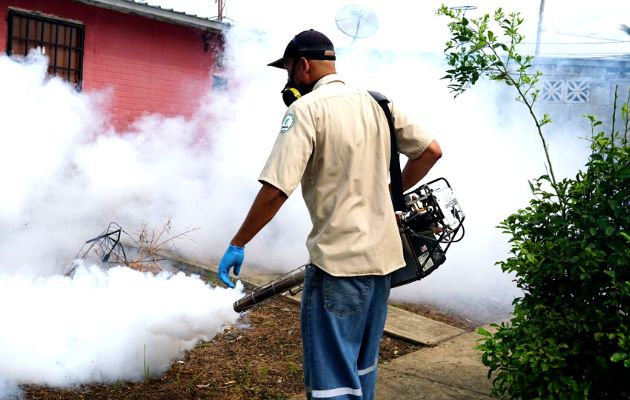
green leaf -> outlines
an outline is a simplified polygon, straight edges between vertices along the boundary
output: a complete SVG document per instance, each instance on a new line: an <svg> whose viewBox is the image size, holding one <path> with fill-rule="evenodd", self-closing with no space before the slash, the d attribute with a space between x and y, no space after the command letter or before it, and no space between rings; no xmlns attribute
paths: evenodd
<svg viewBox="0 0 630 400"><path fill-rule="evenodd" d="M604 370L607 369L607 364L605 359L601 356L597 356L595 362L597 366L600 370Z"/></svg>
<svg viewBox="0 0 630 400"><path fill-rule="evenodd" d="M614 362L618 362L624 360L628 357L628 353L618 352L616 353L614 353L610 358L611 361Z"/></svg>
<svg viewBox="0 0 630 400"><path fill-rule="evenodd" d="M613 211L617 211L618 210L620 206L618 202L614 200L608 200L608 202L607 202L609 206Z"/></svg>
<svg viewBox="0 0 630 400"><path fill-rule="evenodd" d="M481 335L488 337L491 337L492 335L491 333L482 327L479 327L478 329L478 333Z"/></svg>

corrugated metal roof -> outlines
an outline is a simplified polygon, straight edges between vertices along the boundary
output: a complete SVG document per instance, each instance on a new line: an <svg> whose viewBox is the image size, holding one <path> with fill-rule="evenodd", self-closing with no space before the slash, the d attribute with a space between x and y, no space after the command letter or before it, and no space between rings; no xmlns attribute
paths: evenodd
<svg viewBox="0 0 630 400"><path fill-rule="evenodd" d="M158 5L147 4L146 1L140 0L73 0L82 3L126 13L130 13L143 16L147 18L155 19L167 22L196 28L222 31L228 28L229 24L187 13L164 8Z"/></svg>

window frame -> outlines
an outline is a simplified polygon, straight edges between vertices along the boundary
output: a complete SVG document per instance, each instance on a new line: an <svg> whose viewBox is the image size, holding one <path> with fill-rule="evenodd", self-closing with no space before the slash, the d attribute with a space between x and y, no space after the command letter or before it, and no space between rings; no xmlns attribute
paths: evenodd
<svg viewBox="0 0 630 400"><path fill-rule="evenodd" d="M39 42L39 47L45 47L45 45L54 48L54 59L49 59L49 72L52 67L52 74L61 78L74 85L79 90L81 90L83 78L83 65L85 32L84 25L78 22L73 22L56 17L18 9L9 8L7 16L7 39L6 52L8 56L16 55L13 51L13 44L14 40L19 40L24 43L25 53L20 55L26 56L31 48L29 44L33 42ZM13 30L15 17L27 19L24 37L14 36ZM70 28L70 37L67 41L69 45L59 44L59 27ZM59 67L57 61L58 49L65 49L68 53L67 67ZM48 42L44 42L44 23L50 24L55 33L55 37ZM29 32L30 24L34 22L41 22L41 30L35 33L35 38L29 37ZM76 68L72 68L72 63L71 63L73 51L76 51ZM65 71L68 77L62 77L57 74L58 71ZM76 46L72 45L73 34L76 34ZM76 82L70 80L71 75L76 74Z"/></svg>

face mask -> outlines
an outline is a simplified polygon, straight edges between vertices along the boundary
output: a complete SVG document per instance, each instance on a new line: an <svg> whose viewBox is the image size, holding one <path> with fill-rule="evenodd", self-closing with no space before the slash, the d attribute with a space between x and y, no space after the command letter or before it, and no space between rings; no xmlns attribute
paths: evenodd
<svg viewBox="0 0 630 400"><path fill-rule="evenodd" d="M291 104L304 95L312 91L314 84L309 85L299 84L289 81L288 81L281 93L284 103L288 108Z"/></svg>
<svg viewBox="0 0 630 400"><path fill-rule="evenodd" d="M293 66L290 76L285 86L281 92L284 103L288 107L299 98L308 93L313 89L315 82L308 85L295 83L293 79L295 68L296 62Z"/></svg>

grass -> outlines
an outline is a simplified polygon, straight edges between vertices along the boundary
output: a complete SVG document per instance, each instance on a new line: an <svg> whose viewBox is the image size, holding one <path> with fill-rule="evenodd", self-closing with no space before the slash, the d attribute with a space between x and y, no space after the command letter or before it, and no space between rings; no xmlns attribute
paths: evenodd
<svg viewBox="0 0 630 400"><path fill-rule="evenodd" d="M144 345L143 357L144 381L144 382L148 382L150 378L150 368L149 364L146 359L146 345Z"/></svg>

